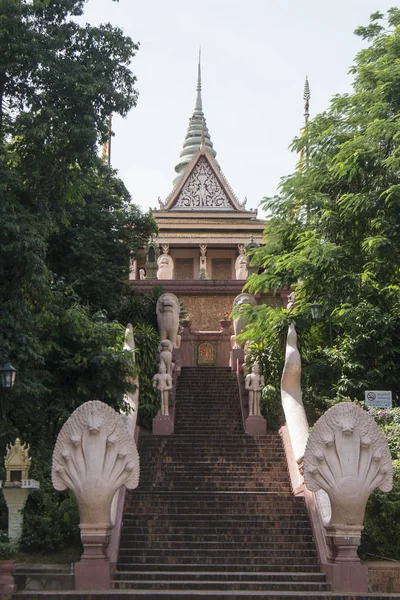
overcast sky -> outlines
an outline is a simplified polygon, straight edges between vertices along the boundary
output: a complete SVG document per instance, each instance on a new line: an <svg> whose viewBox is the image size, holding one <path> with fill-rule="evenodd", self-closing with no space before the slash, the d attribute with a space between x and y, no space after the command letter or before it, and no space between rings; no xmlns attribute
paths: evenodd
<svg viewBox="0 0 400 600"><path fill-rule="evenodd" d="M157 197L165 199L171 190L174 172L196 97L197 62L198 48L202 46L203 108L219 164L239 199L248 198L247 208L257 208L261 199L275 194L280 178L294 170L297 158L289 151L288 146L303 124L303 94L305 75L309 77L311 92L310 111L312 116L328 107L332 95L350 91L352 80L347 71L364 43L352 33L357 26L368 24L370 13L389 8L395 2L382 0L303 0L147 0L88 0L84 20L93 24L108 21L120 27L135 41L140 41L140 50L132 62L132 69L138 79L139 102L126 118L114 118L113 131L112 163L132 195L133 200L144 209L158 207Z"/></svg>

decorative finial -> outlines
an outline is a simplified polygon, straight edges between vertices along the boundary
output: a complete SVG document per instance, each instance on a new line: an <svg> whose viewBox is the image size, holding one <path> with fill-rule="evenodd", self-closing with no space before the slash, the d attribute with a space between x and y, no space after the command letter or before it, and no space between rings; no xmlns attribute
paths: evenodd
<svg viewBox="0 0 400 600"><path fill-rule="evenodd" d="M201 47L199 51L197 93L195 108L192 116L189 120L189 126L186 135L178 164L175 166L175 170L178 175L174 180L174 187L180 179L187 166L192 160L194 156L203 145L209 154L215 159L216 155L207 125L202 106L202 99L201 90L202 86L201 79Z"/></svg>
<svg viewBox="0 0 400 600"><path fill-rule="evenodd" d="M200 46L199 51L198 70L197 91L197 95L195 108L195 112L198 111L202 111L201 82L201 48Z"/></svg>
<svg viewBox="0 0 400 600"><path fill-rule="evenodd" d="M304 112L305 120L305 125L307 126L308 121L309 117L309 101L311 96L310 93L310 89L309 85L308 76L306 75L304 90L304 93L303 97L305 101L305 114Z"/></svg>
<svg viewBox="0 0 400 600"><path fill-rule="evenodd" d="M306 75L303 97L305 101L304 114L304 128L302 131L302 136L306 135L308 130L308 123L310 114L309 111L309 101L311 96L310 91L308 76ZM303 160L305 154L306 162L307 164L308 160L308 156L307 149L304 145L301 149L300 154L298 166L298 171L301 172L303 171Z"/></svg>

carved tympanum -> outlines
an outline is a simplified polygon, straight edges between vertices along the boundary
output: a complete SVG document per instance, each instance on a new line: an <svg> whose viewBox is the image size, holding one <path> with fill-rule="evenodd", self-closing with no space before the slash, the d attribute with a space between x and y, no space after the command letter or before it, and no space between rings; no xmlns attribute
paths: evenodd
<svg viewBox="0 0 400 600"><path fill-rule="evenodd" d="M59 433L53 454L52 479L55 489L60 490L70 489L75 494L79 509L81 526L109 526L111 505L114 494L123 484L129 489L137 488L139 480L139 457L135 443L125 424L124 418L110 407L100 401L89 401L77 408L64 425Z"/></svg>
<svg viewBox="0 0 400 600"><path fill-rule="evenodd" d="M309 436L304 456L304 476L306 485L309 490L315 492L322 488L328 494L332 508L330 528L362 527L367 500L372 491L377 488L388 493L392 487L392 463L387 441L373 419L364 411L353 403L341 403L332 407L318 420Z"/></svg>
<svg viewBox="0 0 400 600"><path fill-rule="evenodd" d="M178 198L174 208L179 209L183 209L194 208L198 210L203 210L208 208L229 210L233 209L226 194L205 158L201 158L194 169L188 180L185 184Z"/></svg>

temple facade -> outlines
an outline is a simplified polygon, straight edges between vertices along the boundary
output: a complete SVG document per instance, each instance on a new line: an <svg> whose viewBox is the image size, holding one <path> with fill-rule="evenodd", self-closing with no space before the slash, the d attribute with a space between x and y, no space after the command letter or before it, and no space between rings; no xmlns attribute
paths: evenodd
<svg viewBox="0 0 400 600"><path fill-rule="evenodd" d="M262 242L264 222L257 218L257 210L246 210L246 200L240 202L231 188L216 159L216 154L207 126L202 106L201 69L199 62L196 102L178 162L175 167L176 175L171 192L164 202L159 198L160 208L152 212L159 229L158 236L149 245L142 257L132 266L131 279L139 293L145 293L155 286L162 286L165 292L175 293L183 304L194 331L218 331L224 314L231 311L234 299L240 294L249 273L256 268L249 265L248 251ZM260 301L280 306L281 299L266 293Z"/></svg>

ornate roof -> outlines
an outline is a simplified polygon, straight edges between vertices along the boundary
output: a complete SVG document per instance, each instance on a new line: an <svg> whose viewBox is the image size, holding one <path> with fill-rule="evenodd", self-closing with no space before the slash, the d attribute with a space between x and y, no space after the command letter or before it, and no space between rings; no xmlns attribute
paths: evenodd
<svg viewBox="0 0 400 600"><path fill-rule="evenodd" d="M240 203L220 169L218 164L208 151L206 145L202 145L193 157L164 204L160 202L162 211L170 210L185 211L237 211L248 213L254 211L245 211L245 203Z"/></svg>
<svg viewBox="0 0 400 600"><path fill-rule="evenodd" d="M201 75L200 52L199 54L197 92L196 102L193 114L189 121L189 125L178 164L175 166L175 170L178 175L174 181L174 185L179 181L187 166L192 160L193 156L197 153L201 145L204 145L214 159L216 155L206 123L202 107L201 84Z"/></svg>
<svg viewBox="0 0 400 600"><path fill-rule="evenodd" d="M186 213L192 220L209 218L218 220L220 216L229 221L233 216L245 221L241 226L246 226L249 220L253 220L257 230L263 222L257 220L257 210L245 210L246 199L241 203L234 193L215 158L216 154L206 127L202 108L201 87L201 71L199 59L198 72L197 98L193 116L190 122L180 161L175 170L179 173L179 177L175 180L173 189L164 203L159 199L160 209L153 211L153 216L161 229L171 229L174 224L165 222L168 218L176 221ZM233 229L233 224L224 224L223 229Z"/></svg>

